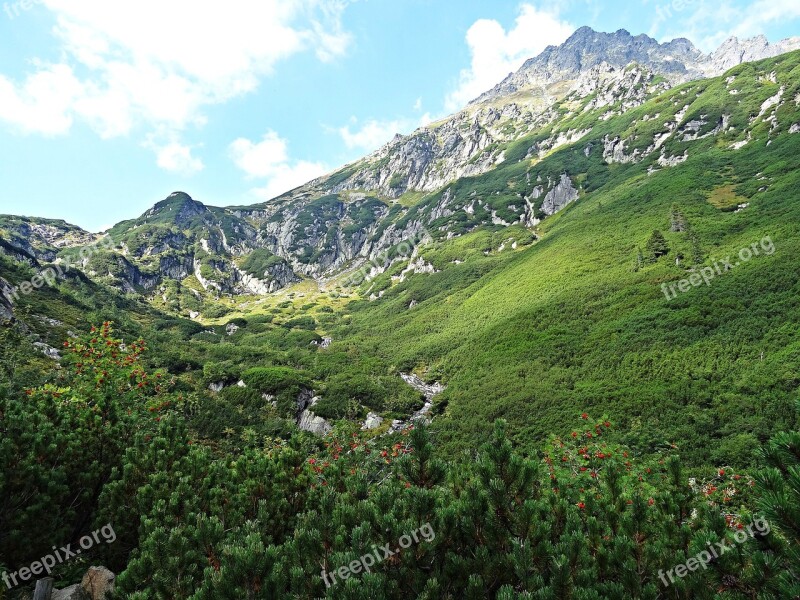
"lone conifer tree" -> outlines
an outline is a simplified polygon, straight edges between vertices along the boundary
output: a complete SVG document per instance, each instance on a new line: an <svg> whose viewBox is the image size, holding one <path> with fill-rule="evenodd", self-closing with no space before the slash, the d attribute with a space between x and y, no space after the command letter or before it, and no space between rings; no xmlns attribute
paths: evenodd
<svg viewBox="0 0 800 600"><path fill-rule="evenodd" d="M654 230L646 244L646 251L651 261L656 262L659 258L668 254L669 252L669 246L662 232L658 230Z"/></svg>

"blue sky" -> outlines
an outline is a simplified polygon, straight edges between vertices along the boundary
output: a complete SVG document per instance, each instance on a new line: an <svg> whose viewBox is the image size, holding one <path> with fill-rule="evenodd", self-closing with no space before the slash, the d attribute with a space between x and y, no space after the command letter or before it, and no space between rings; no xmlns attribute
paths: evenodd
<svg viewBox="0 0 800 600"><path fill-rule="evenodd" d="M550 44L558 44L582 24L607 32L622 28L664 40L687 36L704 51L711 51L729 35L747 37L763 32L772 42L800 34L800 2L793 0L647 0L613 1L587 0L538 1L472 0L229 0L217 3L200 0L139 0L0 0L0 212L64 219L94 231L139 214L177 189L213 206L260 202L377 149L397 132L405 133L454 111Z"/></svg>

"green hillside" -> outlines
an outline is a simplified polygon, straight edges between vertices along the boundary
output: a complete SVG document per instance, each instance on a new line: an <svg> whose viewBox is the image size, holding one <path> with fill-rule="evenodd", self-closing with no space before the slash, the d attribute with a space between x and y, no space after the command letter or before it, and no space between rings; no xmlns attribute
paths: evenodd
<svg viewBox="0 0 800 600"><path fill-rule="evenodd" d="M627 115L613 119L572 147L565 148L532 167L511 161L481 178L459 181L458 189L501 190L527 172L587 174L581 199L537 228L538 241L530 247L497 251L504 240L521 237L520 232L498 227L493 235L475 233L425 249L421 255L442 272L417 276L390 288L387 273L370 289L388 288L380 302L354 302L344 323L335 328L336 350L355 352L366 362L380 361L381 369L418 370L429 379L442 379L449 387L439 398L437 425L453 449L470 447L486 435L486 423L500 417L508 419L514 439L534 449L549 432L563 432L570 415L585 409L616 415L630 432L628 437L646 452L674 441L693 462L720 461L748 464L751 449L773 431L795 423L790 407L798 388L798 298L800 196L800 135L785 133L800 118L795 101L787 102L778 112L778 134L756 124L751 142L738 151L729 148L736 135L673 145L666 153L690 155L683 164L648 174L652 159L635 165L605 165L597 151L585 158L583 148L607 133L630 129L629 123L682 95L674 90ZM686 86L687 96L695 99L687 113L719 115L730 111L742 124L783 81L793 86L785 97L797 96L800 53L780 60L742 67L751 77L776 69L779 83L748 95L749 106L729 99L724 78ZM668 301L661 285L679 281L756 242L760 255ZM670 251L653 262L646 245L654 230L662 231ZM715 206L715 198L727 188L749 206L738 212ZM682 232L670 231L677 214Z"/></svg>

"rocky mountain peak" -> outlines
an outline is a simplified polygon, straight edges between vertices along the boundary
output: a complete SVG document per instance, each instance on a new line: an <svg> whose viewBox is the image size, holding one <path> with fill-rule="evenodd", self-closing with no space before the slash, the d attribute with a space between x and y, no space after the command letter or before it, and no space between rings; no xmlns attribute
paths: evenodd
<svg viewBox="0 0 800 600"><path fill-rule="evenodd" d="M150 209L142 215L142 219L163 221L167 221L173 223L184 223L196 217L208 212L208 208L200 202L195 200L189 195L184 192L177 191L173 193L164 200L157 203Z"/></svg>
<svg viewBox="0 0 800 600"><path fill-rule="evenodd" d="M633 62L645 65L655 72L676 81L682 81L701 75L695 64L703 59L703 54L688 40L681 38L663 44L644 34L634 36L626 30L621 29L613 33L598 32L589 27L581 27L560 46L549 46L539 55L526 61L516 73L512 73L491 90L478 97L472 104L482 103L529 88L542 87L560 81L575 80L582 74L603 63L621 69Z"/></svg>
<svg viewBox="0 0 800 600"><path fill-rule="evenodd" d="M773 44L762 34L748 39L740 39L734 36L729 38L722 43L718 49L709 56L709 75L718 75L744 62L749 62L777 56L800 48L800 37L788 38Z"/></svg>

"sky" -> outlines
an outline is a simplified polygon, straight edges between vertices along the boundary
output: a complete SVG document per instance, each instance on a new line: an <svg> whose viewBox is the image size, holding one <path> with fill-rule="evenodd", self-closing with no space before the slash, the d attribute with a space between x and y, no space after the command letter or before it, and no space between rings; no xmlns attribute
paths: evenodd
<svg viewBox="0 0 800 600"><path fill-rule="evenodd" d="M63 219L96 232L138 215L174 191L184 191L207 205L225 206L260 203L374 151L398 133L406 133L458 110L549 45L562 43L577 28L586 24L601 32L625 29L634 34L646 33L662 42L685 36L708 53L731 35L746 37L764 33L771 42L800 34L800 1L796 0L516 0L171 0L0 0L0 213Z"/></svg>

